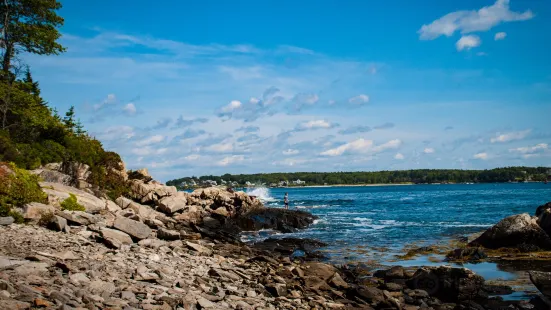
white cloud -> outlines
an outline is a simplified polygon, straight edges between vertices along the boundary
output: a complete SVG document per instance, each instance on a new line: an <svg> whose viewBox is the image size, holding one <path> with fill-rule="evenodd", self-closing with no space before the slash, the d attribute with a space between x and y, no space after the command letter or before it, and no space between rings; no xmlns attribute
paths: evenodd
<svg viewBox="0 0 551 310"><path fill-rule="evenodd" d="M488 159L488 154L484 152L480 153L478 153L473 155L474 160L475 159L479 159L484 160Z"/></svg>
<svg viewBox="0 0 551 310"><path fill-rule="evenodd" d="M481 42L480 38L478 36L474 35L465 35L460 38L456 43L456 47L458 51L460 51L465 50L463 49L469 50L472 48L480 46Z"/></svg>
<svg viewBox="0 0 551 310"><path fill-rule="evenodd" d="M295 149L288 149L282 152L285 155L295 155L300 153L300 151Z"/></svg>
<svg viewBox="0 0 551 310"><path fill-rule="evenodd" d="M425 148L423 151L423 153L427 154L431 154L435 152L435 149L433 148Z"/></svg>
<svg viewBox="0 0 551 310"><path fill-rule="evenodd" d="M505 133L503 134L498 133L497 132L496 137L490 139L491 144L492 143L500 143L524 139L531 131L530 129L522 131Z"/></svg>
<svg viewBox="0 0 551 310"><path fill-rule="evenodd" d="M506 32L499 32L495 34L494 38L496 41L505 39L507 35Z"/></svg>
<svg viewBox="0 0 551 310"><path fill-rule="evenodd" d="M127 103L123 109L124 112L129 115L133 115L136 114L137 111L135 105L132 103Z"/></svg>
<svg viewBox="0 0 551 310"><path fill-rule="evenodd" d="M255 97L251 97L249 101L250 103L254 105L259 103L260 101L261 100Z"/></svg>
<svg viewBox="0 0 551 310"><path fill-rule="evenodd" d="M384 151L388 149L393 149L397 148L401 145L401 141L397 139L389 141L383 144L375 146L372 140L366 140L361 138L342 145L336 148L330 149L321 153L320 155L329 156L339 156L345 153L355 152L356 153L379 153Z"/></svg>
<svg viewBox="0 0 551 310"><path fill-rule="evenodd" d="M229 152L233 151L234 147L232 143L227 142L223 142L223 143L214 144L210 146L206 147L207 150L220 153Z"/></svg>
<svg viewBox="0 0 551 310"><path fill-rule="evenodd" d="M475 32L487 31L495 26L505 22L520 21L529 20L535 16L530 10L521 13L509 10L509 0L497 0L493 5L484 7L478 10L465 10L453 12L445 15L429 24L423 25L418 32L421 40L432 40L444 35L450 37L457 31L463 34Z"/></svg>
<svg viewBox="0 0 551 310"><path fill-rule="evenodd" d="M354 104L360 105L369 102L369 96L368 96L364 94L360 94L360 95L353 97L348 100L349 103Z"/></svg>
<svg viewBox="0 0 551 310"><path fill-rule="evenodd" d="M544 143L541 143L534 146L528 147L522 147L511 149L508 150L511 152L515 152L525 154L530 154L535 153L539 151L547 150L548 148L548 144Z"/></svg>
<svg viewBox="0 0 551 310"><path fill-rule="evenodd" d="M232 155L234 156L229 156L224 158L217 163L220 166L227 166L234 163L243 161L246 158L242 155Z"/></svg>
<svg viewBox="0 0 551 310"><path fill-rule="evenodd" d="M114 104L116 104L117 100L116 96L113 94L108 94L106 98L101 102L97 104L94 105L93 108L96 111L100 110L107 105Z"/></svg>
<svg viewBox="0 0 551 310"><path fill-rule="evenodd" d="M393 157L398 160L403 160L405 158L403 154L399 153L395 153L397 154Z"/></svg>
<svg viewBox="0 0 551 310"><path fill-rule="evenodd" d="M305 122L298 125L297 127L304 130L309 129L326 129L334 127L334 125L327 121L323 120L313 120L311 121Z"/></svg>
<svg viewBox="0 0 551 310"><path fill-rule="evenodd" d="M139 141L134 144L137 146L146 146L162 142L165 138L163 135L156 135L152 136L143 140Z"/></svg>
<svg viewBox="0 0 551 310"><path fill-rule="evenodd" d="M198 159L202 157L201 156L197 154L190 154L192 155L185 156L184 159L189 161L193 161Z"/></svg>
<svg viewBox="0 0 551 310"><path fill-rule="evenodd" d="M242 103L240 101L236 100L232 100L229 104L225 106L221 109L222 111L223 112L228 113L238 109L242 107Z"/></svg>

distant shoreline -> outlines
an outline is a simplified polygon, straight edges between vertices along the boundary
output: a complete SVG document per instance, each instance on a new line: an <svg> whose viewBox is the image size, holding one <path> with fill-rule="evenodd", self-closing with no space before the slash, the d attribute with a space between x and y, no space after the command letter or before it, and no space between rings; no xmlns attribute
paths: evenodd
<svg viewBox="0 0 551 310"><path fill-rule="evenodd" d="M269 187L272 188L317 188L338 187L365 187L386 186L400 186L417 185L414 183L378 183L376 184L348 184L326 185L311 185L301 186L279 187Z"/></svg>

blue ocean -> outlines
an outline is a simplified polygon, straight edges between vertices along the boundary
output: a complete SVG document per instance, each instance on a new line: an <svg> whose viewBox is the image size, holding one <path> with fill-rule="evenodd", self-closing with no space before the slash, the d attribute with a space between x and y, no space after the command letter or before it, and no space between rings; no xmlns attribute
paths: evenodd
<svg viewBox="0 0 551 310"><path fill-rule="evenodd" d="M312 238L326 242L329 246L323 249L330 260L336 263L388 259L396 254L403 253L404 249L439 243L482 231L508 216L526 212L533 215L538 206L551 200L551 184L535 183L508 183L504 184L462 184L338 187L268 188L248 189L249 194L258 196L268 207L283 207L283 198L286 191L289 195L290 208L308 211L320 217L309 229L292 234L272 235L273 232L263 232L251 237L258 239L269 237L291 237Z"/></svg>

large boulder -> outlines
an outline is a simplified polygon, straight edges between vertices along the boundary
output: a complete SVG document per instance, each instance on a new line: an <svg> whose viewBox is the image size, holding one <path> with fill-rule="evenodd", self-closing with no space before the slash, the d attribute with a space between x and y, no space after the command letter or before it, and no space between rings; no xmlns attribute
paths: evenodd
<svg viewBox="0 0 551 310"><path fill-rule="evenodd" d="M61 202L70 197L70 193L71 194L75 195L78 203L84 207L88 213L98 213L106 208L107 201L99 198L85 191L76 188L61 184L57 183L47 182L41 182L40 185L43 191L48 195L48 199L50 203L55 206L60 206Z"/></svg>
<svg viewBox="0 0 551 310"><path fill-rule="evenodd" d="M64 185L76 187L82 189L93 187L87 182L91 174L90 166L77 162L63 162L61 163L53 163L47 164L40 168L32 171L32 173L38 175L46 182L63 184Z"/></svg>
<svg viewBox="0 0 551 310"><path fill-rule="evenodd" d="M140 204L129 199L121 196L115 200L116 204L120 207L125 210L127 209L132 210L132 212L140 216L141 218L146 219L151 218L151 219L155 218L155 216L157 212L155 210L148 206Z"/></svg>
<svg viewBox="0 0 551 310"><path fill-rule="evenodd" d="M532 218L528 213L523 214L515 215L505 218L497 224L490 228L480 236L469 244L469 246L480 246L491 249L508 248L530 249L536 247L543 250L551 250L551 239L537 223L537 218Z"/></svg>
<svg viewBox="0 0 551 310"><path fill-rule="evenodd" d="M130 180L131 194L132 198L137 200L144 204L154 204L163 198L163 197L176 195L177 191L176 187L172 186L167 186L162 184L155 181L147 182L147 183L142 180L136 179Z"/></svg>
<svg viewBox="0 0 551 310"><path fill-rule="evenodd" d="M56 210L56 215L61 217L65 219L70 223L80 225L85 225L83 226L99 223L102 219L102 217L90 214L86 212L80 211L62 211Z"/></svg>
<svg viewBox="0 0 551 310"><path fill-rule="evenodd" d="M165 213L170 215L174 213L185 209L187 204L187 193L183 192L177 192L176 195L164 197L158 203L158 210Z"/></svg>
<svg viewBox="0 0 551 310"><path fill-rule="evenodd" d="M407 285L414 290L418 289L426 291L429 295L435 297L444 302L450 302L455 303L463 301L474 300L481 297L487 297L484 288L484 278L465 268L454 268L447 266L441 266L439 267L424 267L417 270L413 276L407 281Z"/></svg>
<svg viewBox="0 0 551 310"><path fill-rule="evenodd" d="M538 218L538 222L539 226L543 229L548 236L551 236L551 209L545 209L539 214Z"/></svg>
<svg viewBox="0 0 551 310"><path fill-rule="evenodd" d="M317 217L308 212L282 209L276 208L270 208L258 207L244 213L241 213L236 217L233 220L238 227L245 231L257 231L263 229L274 229L286 233L293 232L297 229L303 229L312 224Z"/></svg>
<svg viewBox="0 0 551 310"><path fill-rule="evenodd" d="M126 233L135 238L139 240L144 239L151 235L152 231L147 225L141 222L130 219L124 217L118 216L115 220L113 226L115 228Z"/></svg>
<svg viewBox="0 0 551 310"><path fill-rule="evenodd" d="M25 219L25 220L36 223L37 222L45 215L48 214L52 214L55 212L55 208L53 206L40 203L36 202L32 202L23 206L23 210L22 214Z"/></svg>
<svg viewBox="0 0 551 310"><path fill-rule="evenodd" d="M545 210L551 210L551 202L549 202L547 203L542 205L537 208L535 215L539 217Z"/></svg>
<svg viewBox="0 0 551 310"><path fill-rule="evenodd" d="M551 272L546 272L530 271L529 273L530 279L532 282L545 297L550 301L551 301Z"/></svg>
<svg viewBox="0 0 551 310"><path fill-rule="evenodd" d="M107 228L101 228L100 231L101 236L106 244L111 247L114 248L119 248L124 244L132 244L133 242L132 238L127 234L121 231Z"/></svg>

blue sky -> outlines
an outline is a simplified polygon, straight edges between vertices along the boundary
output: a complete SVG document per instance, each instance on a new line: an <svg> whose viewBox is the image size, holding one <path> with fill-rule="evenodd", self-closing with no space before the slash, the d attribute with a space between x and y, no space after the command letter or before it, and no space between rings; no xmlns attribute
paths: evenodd
<svg viewBox="0 0 551 310"><path fill-rule="evenodd" d="M68 49L67 53L56 57L26 56L48 102L63 113L73 104L87 129L108 148L121 153L129 168L149 167L154 177L162 180L191 175L285 171L344 171L427 168L489 168L514 165L551 165L551 34L551 3L547 1L508 0L486 1L230 1L134 1L132 7L120 1L65 1L60 13L65 19L62 42Z"/></svg>

